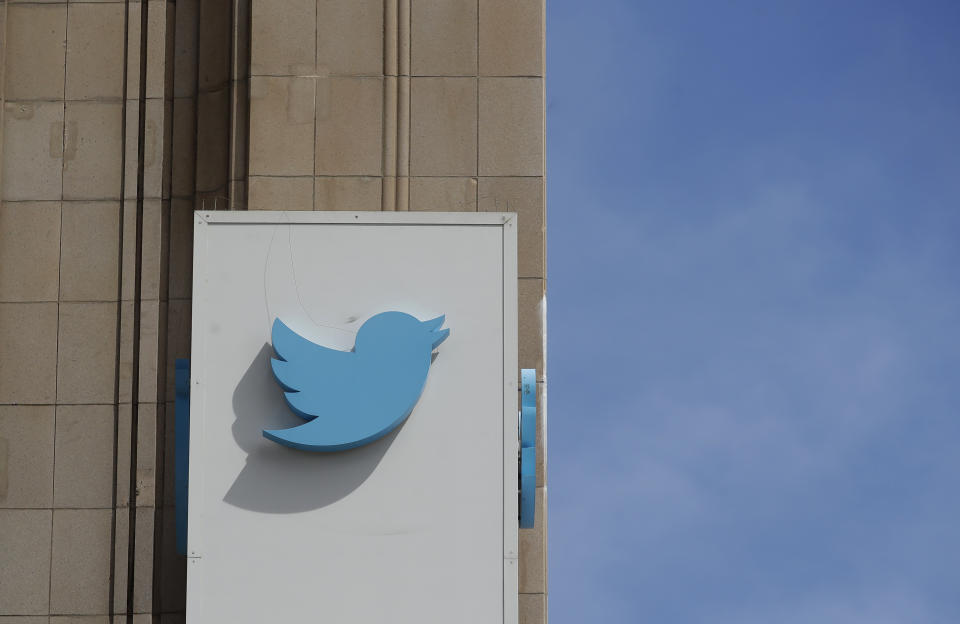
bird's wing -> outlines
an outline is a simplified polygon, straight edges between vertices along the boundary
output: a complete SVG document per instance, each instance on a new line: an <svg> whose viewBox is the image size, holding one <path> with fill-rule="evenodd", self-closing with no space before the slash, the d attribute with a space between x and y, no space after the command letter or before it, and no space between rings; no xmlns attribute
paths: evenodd
<svg viewBox="0 0 960 624"><path fill-rule="evenodd" d="M354 352L341 351L318 345L302 337L285 325L280 319L276 319L272 329L272 344L277 357L271 361L274 376L286 392L288 402L297 394L297 404L313 403L312 399L325 390L336 388L348 373L348 369L356 355ZM312 418L318 414L314 410L298 409L297 413L306 418Z"/></svg>

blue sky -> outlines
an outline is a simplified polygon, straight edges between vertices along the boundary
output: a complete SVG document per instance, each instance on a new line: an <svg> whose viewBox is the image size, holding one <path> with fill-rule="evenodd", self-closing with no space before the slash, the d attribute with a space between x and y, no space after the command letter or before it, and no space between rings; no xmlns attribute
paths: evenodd
<svg viewBox="0 0 960 624"><path fill-rule="evenodd" d="M642 622L673 624L956 624L960 619L960 135L960 3L860 1L653 2L549 0L548 5L548 134L550 619L555 624Z"/></svg>

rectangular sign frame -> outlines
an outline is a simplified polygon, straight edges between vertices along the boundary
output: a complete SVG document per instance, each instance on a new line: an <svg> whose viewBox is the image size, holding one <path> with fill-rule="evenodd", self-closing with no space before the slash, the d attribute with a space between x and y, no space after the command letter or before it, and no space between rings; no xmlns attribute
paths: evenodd
<svg viewBox="0 0 960 624"><path fill-rule="evenodd" d="M187 624L203 613L204 566L200 565L205 549L205 532L216 529L207 525L201 495L204 478L204 463L199 455L203 446L207 370L211 363L207 350L206 326L211 319L201 294L212 277L207 240L212 228L229 227L241 224L326 224L428 226L469 226L499 228L502 236L503 332L502 426L503 438L502 484L503 504L502 556L503 560L503 624L518 624L518 455L518 400L517 217L515 213L467 212L233 211L199 210L194 213L193 302L190 384L191 403L188 544L187 549L188 567Z"/></svg>

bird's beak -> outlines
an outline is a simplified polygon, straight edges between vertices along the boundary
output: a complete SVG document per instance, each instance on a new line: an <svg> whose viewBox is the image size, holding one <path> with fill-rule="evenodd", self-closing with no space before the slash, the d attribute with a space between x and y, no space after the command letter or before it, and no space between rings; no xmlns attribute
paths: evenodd
<svg viewBox="0 0 960 624"><path fill-rule="evenodd" d="M445 319L445 315L441 315L441 316L422 322L422 325L431 333L432 343L432 349L436 348L449 336L450 330L446 329L441 330L439 329L443 324Z"/></svg>

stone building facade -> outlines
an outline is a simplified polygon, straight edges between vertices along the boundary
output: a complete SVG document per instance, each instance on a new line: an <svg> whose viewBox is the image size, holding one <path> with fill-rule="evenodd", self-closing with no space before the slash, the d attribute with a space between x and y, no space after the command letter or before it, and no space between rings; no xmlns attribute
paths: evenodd
<svg viewBox="0 0 960 624"><path fill-rule="evenodd" d="M542 426L545 419L544 0L258 0L38 1L1 0L0 5L0 432L0 624L135 622L183 622L186 563L174 546L173 451L174 358L190 355L192 210L391 210L514 211L519 214L520 365L540 372ZM537 526L521 532L520 622L546 622L546 470L542 460L537 473ZM544 425L538 433L539 458L545 458Z"/></svg>

